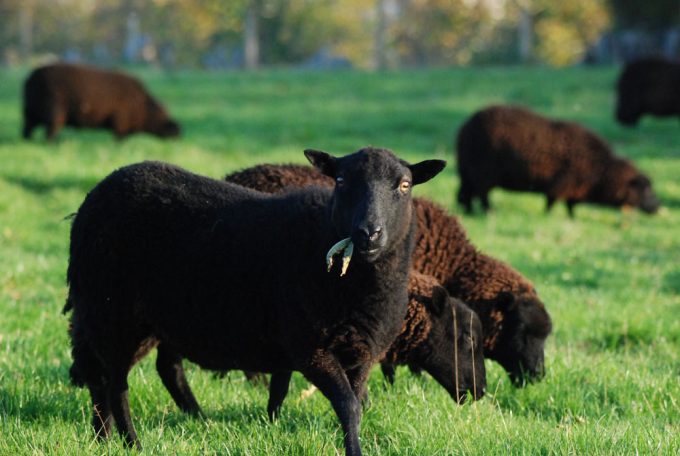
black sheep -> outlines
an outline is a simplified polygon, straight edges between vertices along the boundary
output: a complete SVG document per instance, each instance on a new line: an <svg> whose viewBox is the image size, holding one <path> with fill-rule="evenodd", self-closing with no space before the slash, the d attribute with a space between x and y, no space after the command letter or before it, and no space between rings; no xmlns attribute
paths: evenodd
<svg viewBox="0 0 680 456"><path fill-rule="evenodd" d="M132 365L160 342L171 354L214 370L238 369L265 372L299 371L329 399L342 424L347 455L360 455L358 431L367 374L399 333L407 307L407 280L415 230L410 187L429 180L443 169L445 162L431 159L411 166L384 149L366 148L340 159L311 149L304 153L316 167L336 180L335 190L311 188L280 196L271 196L222 181L201 177L165 163L147 162L121 168L104 179L86 196L73 221L68 272L69 294L65 310L72 309L71 328L73 363L70 373L75 384L88 386L94 407L93 424L97 437L107 437L113 420L127 443L140 445L132 424L127 397L127 374ZM347 237L355 253L346 275L341 275L338 263L327 273L324 257L331 246Z"/></svg>
<svg viewBox="0 0 680 456"><path fill-rule="evenodd" d="M543 377L544 371L544 343L552 329L551 319L532 284L517 271L505 263L482 253L470 242L464 229L456 217L448 214L443 208L424 198L414 198L414 209L418 225L416 245L413 255L413 270L433 277L446 288L451 295L466 302L479 316L482 322L484 335L484 356L500 363L505 369L514 383L519 386L524 385L526 379L533 380ZM307 185L332 186L334 181L310 166L262 164L230 174L225 179L230 182L269 193L278 193ZM383 362L384 371L390 372L387 362ZM412 369L419 370L417 365L411 364Z"/></svg>
<svg viewBox="0 0 680 456"><path fill-rule="evenodd" d="M162 137L174 137L179 135L180 127L175 121L169 118L165 110L147 91L140 81L132 77L121 73L80 65L57 63L38 68L31 73L25 82L23 96L23 114L24 118L23 137L28 140L36 126L45 125L47 139L54 139L63 126L98 128L112 129L118 139L136 132L146 132Z"/></svg>
<svg viewBox="0 0 680 456"><path fill-rule="evenodd" d="M409 275L408 288L409 298L408 309L399 334L381 360L383 372L390 382L394 382L394 366L405 364L418 371L425 370L442 385L456 402L463 402L469 392L475 400L483 396L486 385L486 373L484 364L482 324L478 316L460 300L450 297L445 289L433 278L412 270ZM161 343L158 347L157 371L181 410L193 414L198 414L200 409L185 379L179 355L171 354ZM268 412L270 419L274 418L287 394L291 371L272 374ZM246 372L249 379L254 375Z"/></svg>
<svg viewBox="0 0 680 456"><path fill-rule="evenodd" d="M635 126L643 114L650 114L656 116L680 116L680 62L651 57L637 60L626 65L618 79L617 88L617 95L616 118L622 124L628 126Z"/></svg>
<svg viewBox="0 0 680 456"><path fill-rule="evenodd" d="M606 142L592 132L575 123L548 119L523 108L506 106L493 106L477 112L467 120L458 132L457 143L458 170L461 182L457 200L465 207L467 212L471 212L473 199L479 198L485 211L489 209L488 193L494 186L510 190L536 192L546 194L548 211L557 200L565 200L571 218L575 204L585 202L615 207L628 206L637 207L647 213L655 213L660 205L652 189L650 179L639 171L629 160L616 156Z"/></svg>

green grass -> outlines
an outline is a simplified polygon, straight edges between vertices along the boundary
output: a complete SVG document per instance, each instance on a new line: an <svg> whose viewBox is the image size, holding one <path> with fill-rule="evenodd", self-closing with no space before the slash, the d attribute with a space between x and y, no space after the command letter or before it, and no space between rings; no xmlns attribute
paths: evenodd
<svg viewBox="0 0 680 456"><path fill-rule="evenodd" d="M375 73L271 71L256 73L143 73L139 74L184 126L183 139L165 142L142 134L117 143L108 132L64 130L58 144L20 140L20 87L25 71L2 70L0 77L0 454L119 454L125 451L118 437L103 445L92 441L88 394L68 384L69 353L66 316L59 314L64 303L69 224L64 217L76 210L89 189L116 167L146 159L165 160L217 178L232 170L262 162L304 162L301 151L309 146L344 155L368 144L389 147L408 160L442 157L451 160L454 131L471 112L493 102L521 103L548 115L581 121L610 141L619 153L632 158L652 179L665 208L656 217L579 205L575 221L568 218L562 205L546 216L542 196L494 191L491 196L494 211L487 216L460 216L474 243L487 252L509 262L533 281L553 317L555 329L546 347L547 375L543 382L519 390L512 387L499 365L487 360L489 394L477 403L457 407L431 377L418 378L401 369L394 388L385 388L378 372L374 372L369 383L372 405L364 414L361 436L365 454L445 455L454 454L679 454L680 448L680 129L677 119L644 119L638 129L623 129L612 120L615 68L553 70L514 68L489 68ZM318 393L303 401L299 396L307 384L297 373L280 420L273 425L266 422L266 389L246 383L238 371L221 380L189 364L188 377L208 417L196 420L179 413L154 372L153 359L146 359L130 373L132 415L147 454L342 454L342 433L328 402ZM415 190L458 212L452 201L458 178L450 165L441 176Z"/></svg>

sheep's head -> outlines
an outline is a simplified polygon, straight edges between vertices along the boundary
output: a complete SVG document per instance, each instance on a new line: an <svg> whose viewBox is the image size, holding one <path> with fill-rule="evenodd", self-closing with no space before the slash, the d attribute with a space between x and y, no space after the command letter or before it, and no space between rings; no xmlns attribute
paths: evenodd
<svg viewBox="0 0 680 456"><path fill-rule="evenodd" d="M660 205L659 201L654 193L650 179L639 171L629 160L616 158L607 168L600 179L599 184L593 189L591 201L602 204L617 207L625 206L638 208L648 214L656 213Z"/></svg>
<svg viewBox="0 0 680 456"><path fill-rule="evenodd" d="M475 400L481 398L484 394L486 386L486 374L484 362L482 324L477 314L461 301L450 297L443 287L437 286L433 288L431 301L426 301L427 310L432 324L426 341L418 349L411 364L424 369L438 381L449 393L456 402L462 403L470 392Z"/></svg>
<svg viewBox="0 0 680 456"><path fill-rule="evenodd" d="M507 292L501 292L491 305L490 311L483 322L485 332L484 351L487 358L496 360L504 367L514 384L518 386L523 386L529 381L540 379L544 376L544 343L552 329L551 319L544 306L533 291L513 293Z"/></svg>
<svg viewBox="0 0 680 456"><path fill-rule="evenodd" d="M146 122L144 130L147 132L162 138L180 137L181 129L178 123L169 117L165 109L152 98L147 96L146 105Z"/></svg>
<svg viewBox="0 0 680 456"><path fill-rule="evenodd" d="M403 240L411 228L412 218L411 187L429 180L438 174L444 167L446 162L441 160L428 160L412 165L400 159L387 149L367 147L347 156L336 158L324 152L306 149L305 154L309 161L324 174L334 179L335 183L332 205L332 221L339 239L350 238L355 256L372 263L393 245Z"/></svg>
<svg viewBox="0 0 680 456"><path fill-rule="evenodd" d="M636 207L648 214L653 214L658 211L660 204L652 188L651 180L643 174L638 173L625 183L625 189L624 205Z"/></svg>

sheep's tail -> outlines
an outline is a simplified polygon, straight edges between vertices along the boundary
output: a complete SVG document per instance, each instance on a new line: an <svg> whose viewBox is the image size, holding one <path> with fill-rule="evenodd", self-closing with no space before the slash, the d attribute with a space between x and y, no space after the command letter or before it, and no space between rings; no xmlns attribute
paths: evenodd
<svg viewBox="0 0 680 456"><path fill-rule="evenodd" d="M74 306L73 303L73 301L70 295L69 295L66 300L65 304L62 310L62 314L65 314L72 310Z"/></svg>
<svg viewBox="0 0 680 456"><path fill-rule="evenodd" d="M102 386L104 382L105 370L100 360L95 353L89 342L84 336L78 322L72 320L68 330L71 341L72 347L71 351L73 362L69 370L69 374L71 382L75 387L94 386Z"/></svg>
<svg viewBox="0 0 680 456"><path fill-rule="evenodd" d="M72 385L80 388L85 387L86 383L82 375L75 362L74 362L69 370L69 374Z"/></svg>

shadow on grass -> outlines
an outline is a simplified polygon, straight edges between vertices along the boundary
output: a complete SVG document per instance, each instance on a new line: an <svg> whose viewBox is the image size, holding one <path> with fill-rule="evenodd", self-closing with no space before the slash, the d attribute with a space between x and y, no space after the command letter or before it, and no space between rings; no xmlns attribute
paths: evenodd
<svg viewBox="0 0 680 456"><path fill-rule="evenodd" d="M660 197L661 207L664 207L670 209L680 209L680 200L672 198L670 198Z"/></svg>
<svg viewBox="0 0 680 456"><path fill-rule="evenodd" d="M668 291L680 295L680 270L677 270L666 273L664 277L664 288Z"/></svg>
<svg viewBox="0 0 680 456"><path fill-rule="evenodd" d="M45 195L57 190L77 190L83 193L89 192L97 183L99 179L91 178L78 178L67 176L58 177L51 179L38 179L33 177L21 176L5 176L1 178L6 182L13 185L21 187L25 190L39 196Z"/></svg>
<svg viewBox="0 0 680 456"><path fill-rule="evenodd" d="M0 391L0 412L5 419L12 418L28 423L44 423L55 419L85 427L90 431L90 397L87 388L79 388L70 384L68 366L66 364L59 366L50 366L46 365L31 369L30 373L17 373L11 378L4 378ZM236 397L225 403L202 403L203 415L198 417L181 412L175 405L168 394L163 396L161 407L150 406L153 410L145 414L135 409L135 405L131 404L133 422L144 422L147 427L183 427L195 420L207 420L224 423L237 423L254 427L270 423L266 411L266 401L245 402ZM283 406L280 419L274 424L285 432L293 434L309 428L310 421L328 419L325 415L319 416L302 410L292 397ZM33 385L27 392L25 386L28 381ZM329 405L329 413L334 416L332 410ZM132 395L138 392L130 390Z"/></svg>

